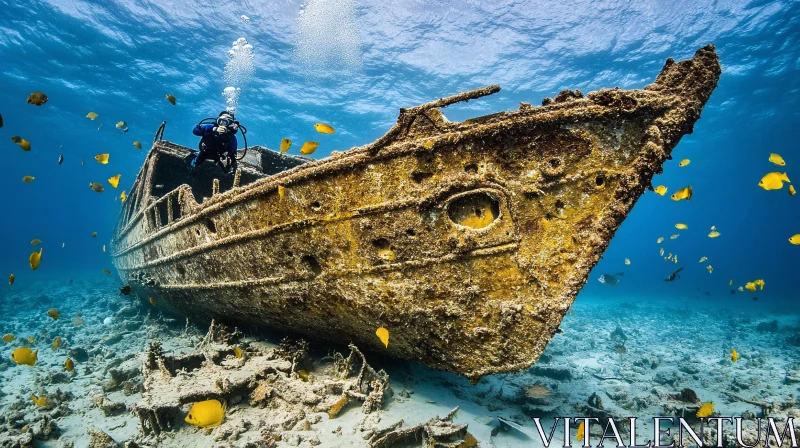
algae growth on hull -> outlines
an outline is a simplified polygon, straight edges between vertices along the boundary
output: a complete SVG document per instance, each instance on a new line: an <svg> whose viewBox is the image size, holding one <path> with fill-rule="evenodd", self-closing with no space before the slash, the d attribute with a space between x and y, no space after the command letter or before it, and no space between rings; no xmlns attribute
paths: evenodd
<svg viewBox="0 0 800 448"><path fill-rule="evenodd" d="M121 214L112 255L120 274L143 297L151 297L183 313L297 331L315 338L351 342L466 376L476 382L482 375L520 370L536 362L619 225L685 133L689 133L717 83L721 67L711 44L684 62L667 61L654 83L642 90L601 90L584 97L579 91L566 91L536 107L522 103L520 109L459 122L448 122L439 108L499 91L496 85L402 110L396 125L374 143L276 173L264 162L284 157L265 149L257 162L244 165L226 187L214 176L191 178L191 186L174 167L188 153L186 148L162 141L154 143ZM380 326L389 329L393 341L386 347L373 335Z"/></svg>

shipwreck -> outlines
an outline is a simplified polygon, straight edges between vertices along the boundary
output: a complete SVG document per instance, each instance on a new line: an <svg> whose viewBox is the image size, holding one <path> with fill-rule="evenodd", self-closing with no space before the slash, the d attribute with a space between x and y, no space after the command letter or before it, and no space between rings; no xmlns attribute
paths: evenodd
<svg viewBox="0 0 800 448"><path fill-rule="evenodd" d="M691 133L722 72L713 45L699 49L693 58L678 63L669 58L654 82L641 90L604 89L594 92L565 91L535 107L523 102L518 109L457 122L447 121L440 108L498 92L499 86L491 86L401 110L397 123L376 142L315 160L280 154L262 147L250 147L234 177L225 175L210 162L190 176L182 162L190 149L162 140L162 126L122 209L112 244L112 258L123 280L144 300L153 297L160 308L196 317L255 324L302 333L314 338L349 343L461 374L475 381L486 374L519 371L536 362L624 218L647 188L683 135ZM390 330L388 348L375 335L379 326Z"/></svg>

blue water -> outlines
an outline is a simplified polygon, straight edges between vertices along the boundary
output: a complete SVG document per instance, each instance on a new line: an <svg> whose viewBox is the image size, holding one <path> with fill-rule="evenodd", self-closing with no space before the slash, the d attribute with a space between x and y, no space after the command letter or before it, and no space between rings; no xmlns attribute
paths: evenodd
<svg viewBox="0 0 800 448"><path fill-rule="evenodd" d="M497 95L444 110L452 121L517 107L521 100L536 104L566 88L590 91L604 87L641 88L653 80L666 58L685 59L706 43L715 44L723 65L723 75L693 134L685 137L654 182L674 190L690 184L695 188L693 200L677 203L647 192L621 227L580 297L719 301L734 306L755 296L766 306L796 306L799 286L800 246L791 246L786 239L800 232L800 196L790 197L785 189L766 192L755 185L765 173L778 170L800 179L800 148L795 137L800 112L800 3L795 1L584 1L562 6L550 1L449 2L443 1L250 1L240 2L52 1L10 2L0 1L0 110L5 124L0 130L0 149L3 155L0 273L15 273L19 287L46 278L96 277L113 268L101 245L108 244L120 207L119 192L132 184L158 125L167 120L166 139L194 148L197 142L190 129L199 119L216 114L225 107L223 72L232 42L243 36L254 48L255 75L242 87L236 116L249 130L247 141L276 149L284 136L296 141L293 153L305 139L323 142L314 158L374 141L393 125L399 109L488 84L500 84L504 89ZM767 286L756 294L730 294L729 279L737 286L762 277ZM27 266L33 238L42 239L43 261L35 273ZM607 287L596 281L601 273L626 273L618 287ZM662 261L655 240L666 236L663 246L680 257L680 264ZM25 103L32 91L44 91L50 100L40 108ZM313 130L314 122L329 122L338 132L322 137ZM10 140L13 134L30 140L33 151L24 152ZM781 153L788 166L778 168L767 161L770 152ZM681 280L667 284L662 279L685 263ZM93 161L101 151L112 154L108 166ZM98 195L87 186L91 181L105 184L106 192ZM122 174L119 190L109 187L107 177ZM125 120L130 132L120 133L113 124ZM714 224L722 234L715 240L706 236ZM175 107L164 100L167 93L178 97ZM676 164L684 157L693 162L683 169ZM687 223L689 231L674 230L677 222ZM84 117L92 110L100 115L94 122ZM36 176L32 184L21 183L24 175ZM134 140L142 141L142 151L131 146Z"/></svg>

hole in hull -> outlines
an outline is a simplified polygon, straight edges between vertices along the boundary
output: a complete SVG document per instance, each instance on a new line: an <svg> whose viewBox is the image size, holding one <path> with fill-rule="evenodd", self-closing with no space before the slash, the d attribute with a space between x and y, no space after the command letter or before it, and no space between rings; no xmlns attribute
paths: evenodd
<svg viewBox="0 0 800 448"><path fill-rule="evenodd" d="M604 176L600 175L596 177L595 182L595 183L597 187L601 187L604 185L605 181L605 180Z"/></svg>
<svg viewBox="0 0 800 448"><path fill-rule="evenodd" d="M378 238L372 242L373 246L377 249L377 255L381 258L386 261L393 261L395 258L394 248L386 238Z"/></svg>
<svg viewBox="0 0 800 448"><path fill-rule="evenodd" d="M462 226L478 229L487 227L500 216L499 203L495 198L488 194L483 192L478 192L462 196L450 202L447 209L448 215L453 222Z"/></svg>
<svg viewBox="0 0 800 448"><path fill-rule="evenodd" d="M310 255L302 256L302 261L307 264L309 268L314 274L316 277L322 273L322 267L318 261L315 257Z"/></svg>
<svg viewBox="0 0 800 448"><path fill-rule="evenodd" d="M429 172L420 172L419 171L411 173L411 177L414 182L419 183L420 183L429 178L432 177L433 174Z"/></svg>

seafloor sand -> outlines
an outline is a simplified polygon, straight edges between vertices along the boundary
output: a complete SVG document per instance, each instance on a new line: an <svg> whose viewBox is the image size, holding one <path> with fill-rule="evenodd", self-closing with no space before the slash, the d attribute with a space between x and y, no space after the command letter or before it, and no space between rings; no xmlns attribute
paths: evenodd
<svg viewBox="0 0 800 448"><path fill-rule="evenodd" d="M370 366L388 371L390 387L379 410L365 415L366 405L349 403L334 419L326 411L354 381L355 374L345 380L333 374L333 350L348 355L348 347L326 347L312 340L310 354L304 363L310 371L310 382L303 382L290 372L273 369L237 384L234 376L259 362L292 364L276 358L272 350L280 339L246 335L240 343L249 355L245 360L227 355L225 344L205 345L206 359L213 348L217 354L215 377L204 378L204 369L169 375L152 370L148 384L180 380L182 393L206 381L230 397L225 422L213 429L199 429L182 422L189 405L183 405L177 424L159 435L140 433L140 419L130 410L143 399L142 359L149 343L158 339L167 355L194 352L207 332L208 323L187 326L183 320L162 316L157 307L141 305L134 298L117 296L117 282L110 278L91 282L77 281L71 286L52 283L10 288L1 302L0 333L13 333L19 340L4 344L0 372L0 446L89 447L92 428L105 432L122 446L158 446L165 447L368 446L379 438L380 430L402 420L402 428L409 428L459 408L450 426L466 425L481 447L540 446L531 417L580 416L650 417L664 415L693 415L699 405L669 396L690 387L703 402L713 401L718 415L753 418L765 412L777 418L800 417L800 403L794 403L800 387L800 316L767 312L757 301L728 309L698 300L691 302L632 303L579 299L562 324L563 334L555 336L538 364L527 372L485 378L475 386L455 375L366 353ZM39 353L35 367L14 365L8 355L32 334ZM642 420L639 441L652 437L652 422ZM51 405L39 409L30 398L30 394L46 395ZM71 351L77 367L71 374L64 373L63 362ZM62 313L56 322L44 313L53 306ZM74 327L71 319L80 311L86 325ZM57 352L50 344L57 335L65 340ZM736 364L729 359L732 347L742 356ZM95 436L93 446L115 446ZM600 435L601 427L592 424L592 433ZM170 400L169 394L160 393L156 399ZM513 423L501 425L498 416Z"/></svg>

